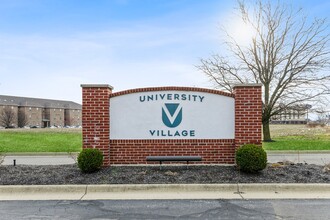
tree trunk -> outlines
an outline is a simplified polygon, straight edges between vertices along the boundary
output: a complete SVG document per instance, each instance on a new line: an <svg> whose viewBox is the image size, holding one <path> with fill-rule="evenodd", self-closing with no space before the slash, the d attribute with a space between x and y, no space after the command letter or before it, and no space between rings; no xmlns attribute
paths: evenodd
<svg viewBox="0 0 330 220"><path fill-rule="evenodd" d="M269 121L264 121L263 124L263 141L267 142L271 142L272 141L270 132Z"/></svg>

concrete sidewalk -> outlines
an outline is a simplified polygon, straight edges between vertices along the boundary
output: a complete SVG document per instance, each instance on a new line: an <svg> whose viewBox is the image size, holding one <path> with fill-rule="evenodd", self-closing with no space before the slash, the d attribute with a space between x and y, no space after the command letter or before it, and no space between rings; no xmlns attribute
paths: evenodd
<svg viewBox="0 0 330 220"><path fill-rule="evenodd" d="M267 156L269 164L270 163L274 163L278 162L289 161L295 163L303 163L321 165L325 165L330 163L330 151L267 151Z"/></svg>
<svg viewBox="0 0 330 220"><path fill-rule="evenodd" d="M2 155L3 159L3 161L2 165L13 165L15 160L16 165L59 165L72 164L76 163L77 153L71 153L73 154L67 153L49 153L45 154L19 154L13 155L15 154Z"/></svg>
<svg viewBox="0 0 330 220"><path fill-rule="evenodd" d="M13 165L15 159L16 165L53 165L72 164L76 163L77 153L70 154L68 153L56 153L54 154L18 154L16 155L12 154L2 155L4 158L3 165ZM286 151L282 152L272 151L268 151L267 154L269 163L273 163L286 161L290 161L294 163L304 163L320 165L324 165L330 163L330 151L312 151L308 152L290 151L291 152Z"/></svg>
<svg viewBox="0 0 330 220"><path fill-rule="evenodd" d="M330 184L141 184L139 185L55 185L7 186L0 186L0 200L145 200L168 199L330 199Z"/></svg>

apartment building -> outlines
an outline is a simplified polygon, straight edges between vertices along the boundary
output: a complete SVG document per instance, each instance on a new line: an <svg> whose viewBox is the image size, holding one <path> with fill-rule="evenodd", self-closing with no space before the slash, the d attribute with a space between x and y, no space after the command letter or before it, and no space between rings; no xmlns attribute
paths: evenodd
<svg viewBox="0 0 330 220"><path fill-rule="evenodd" d="M81 105L77 103L70 101L55 100L24 97L10 96L4 95L0 95L0 113L6 109L12 109L12 110L16 116L12 121L11 126L16 127L20 127L22 120L25 120L24 126L37 127L45 127L58 126L62 127L67 126L81 126Z"/></svg>

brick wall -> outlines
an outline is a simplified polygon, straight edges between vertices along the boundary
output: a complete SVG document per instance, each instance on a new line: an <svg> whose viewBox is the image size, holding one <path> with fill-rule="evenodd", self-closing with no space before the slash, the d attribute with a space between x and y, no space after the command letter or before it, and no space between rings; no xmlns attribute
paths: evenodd
<svg viewBox="0 0 330 220"><path fill-rule="evenodd" d="M63 127L65 125L64 122L65 117L64 113L64 109L58 108L49 108L49 114L50 126L59 126Z"/></svg>
<svg viewBox="0 0 330 220"><path fill-rule="evenodd" d="M235 101L235 141L236 147L240 147L242 145L251 143L261 145L262 119L262 99L261 84L242 84L234 87Z"/></svg>
<svg viewBox="0 0 330 220"><path fill-rule="evenodd" d="M83 144L83 148L96 148L100 149L104 156L104 166L109 166L110 164L109 144L110 140L110 124L109 126L110 118L109 111L110 101L109 97L112 92L112 87L108 85L82 85L82 126Z"/></svg>
<svg viewBox="0 0 330 220"><path fill-rule="evenodd" d="M81 126L81 110L77 109L65 109L65 122L64 120L65 125L70 126Z"/></svg>
<svg viewBox="0 0 330 220"><path fill-rule="evenodd" d="M28 124L32 125L33 126L38 126L42 127L43 126L42 121L42 108L36 107L21 107L25 109L26 116L28 117Z"/></svg>
<svg viewBox="0 0 330 220"><path fill-rule="evenodd" d="M203 157L203 161L198 163L213 164L234 164L235 149L245 143L261 143L261 85L240 85L235 87L234 94L230 94L215 90L180 87L164 87L137 89L129 90L112 94L112 87L108 85L82 85L83 95L82 117L83 135L83 148L97 148L101 150L104 156L104 166L108 166L111 164L146 164L146 156L160 155L177 156L182 156L186 155ZM110 97L144 91L163 91L165 90L199 91L235 97L235 139L208 139L156 140L110 140L110 117L109 113Z"/></svg>
<svg viewBox="0 0 330 220"><path fill-rule="evenodd" d="M203 161L198 163L211 164L234 164L234 160L235 148L233 139L223 140L197 140L199 139L191 140L183 139L185 140L110 140L110 164L146 164L146 156L183 156L187 155L192 156L202 156Z"/></svg>

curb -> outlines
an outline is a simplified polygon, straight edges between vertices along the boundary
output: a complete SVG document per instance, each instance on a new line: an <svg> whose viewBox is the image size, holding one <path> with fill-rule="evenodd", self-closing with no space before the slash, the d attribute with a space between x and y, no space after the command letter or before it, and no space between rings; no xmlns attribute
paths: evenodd
<svg viewBox="0 0 330 220"><path fill-rule="evenodd" d="M260 183L256 184L165 184L117 185L16 185L0 186L0 200L106 200L129 200L168 199L330 199L330 184L275 184L269 183L265 184Z"/></svg>
<svg viewBox="0 0 330 220"><path fill-rule="evenodd" d="M266 153L270 155L275 154L330 154L330 150L314 150L316 151L310 150L266 150Z"/></svg>

